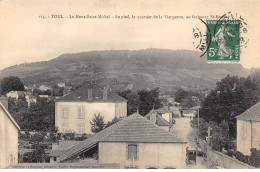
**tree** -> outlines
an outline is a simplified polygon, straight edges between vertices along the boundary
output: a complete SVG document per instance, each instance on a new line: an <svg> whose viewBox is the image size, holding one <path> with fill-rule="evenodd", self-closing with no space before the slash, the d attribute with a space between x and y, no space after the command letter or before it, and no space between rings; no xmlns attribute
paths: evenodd
<svg viewBox="0 0 260 172"><path fill-rule="evenodd" d="M32 146L34 147L33 151L29 156L30 161L36 163L41 163L45 162L46 157L47 157L44 148L45 150L46 146L41 144L36 144Z"/></svg>
<svg viewBox="0 0 260 172"><path fill-rule="evenodd" d="M130 90L127 90L125 91L117 93L122 97L128 100L127 105L127 114L128 116L138 111L137 110L137 109L140 103L139 96L137 93Z"/></svg>
<svg viewBox="0 0 260 172"><path fill-rule="evenodd" d="M241 77L233 76L232 77L228 75L228 76L224 78L216 84L216 88L210 92L210 93L205 99L202 104L202 107L200 111L200 115L206 122L213 121L219 124L223 121L227 122L229 126L229 133L231 137L236 137L236 121L235 117L242 113L255 104L259 101L259 96L260 92L259 87L259 80L260 74L257 78L257 75L253 77L249 76L246 78Z"/></svg>
<svg viewBox="0 0 260 172"><path fill-rule="evenodd" d="M28 110L24 115L23 119L23 123L22 128L29 130L38 131L51 131L55 130L55 105L54 101L51 101L47 102L47 99L38 97L36 103L32 103Z"/></svg>
<svg viewBox="0 0 260 172"><path fill-rule="evenodd" d="M107 128L112 125L120 121L122 119L115 116L112 120L113 121L109 121L105 126L105 128Z"/></svg>
<svg viewBox="0 0 260 172"><path fill-rule="evenodd" d="M149 90L144 90L138 91L138 94L140 98L139 111L140 115L144 116L153 109L157 109L162 107L162 105L161 101L159 97L159 88L155 88L155 89L148 91Z"/></svg>
<svg viewBox="0 0 260 172"><path fill-rule="evenodd" d="M97 133L105 128L104 116L102 116L99 112L98 114L94 114L94 116L92 120L93 121L90 121L91 126L91 130L93 133Z"/></svg>
<svg viewBox="0 0 260 172"><path fill-rule="evenodd" d="M33 94L38 95L43 95L45 93L41 90L36 88L33 90Z"/></svg>
<svg viewBox="0 0 260 172"><path fill-rule="evenodd" d="M47 135L47 133L43 131L44 132L39 132L33 135L32 140L31 140L33 143L32 147L33 149L33 153L32 151L30 155L29 156L30 162L38 163L42 163L45 162L46 156L45 149L49 148L48 147L46 143Z"/></svg>
<svg viewBox="0 0 260 172"><path fill-rule="evenodd" d="M11 91L24 91L24 85L21 81L20 78L13 76L8 76L10 77L6 77L2 79L1 84L1 94L5 95L7 93Z"/></svg>
<svg viewBox="0 0 260 172"><path fill-rule="evenodd" d="M199 124L200 126L199 133L197 133L200 139L205 140L208 136L208 130L209 126L211 128L210 135L212 137L211 139L211 143L210 143L213 149L216 150L221 151L224 146L225 149L229 149L230 148L230 144L229 144L231 140L229 136L229 128L228 123L224 121L220 124L216 124L218 123L212 121L208 122L207 122L202 118L201 117ZM197 129L198 127L198 119L196 118L191 121L192 128Z"/></svg>
<svg viewBox="0 0 260 172"><path fill-rule="evenodd" d="M53 85L52 88L53 96L63 96L63 94L64 88L62 87L58 87L57 85Z"/></svg>
<svg viewBox="0 0 260 172"><path fill-rule="evenodd" d="M13 117L18 123L22 128L23 118L24 114L27 112L28 108L28 104L24 96L19 96L18 100L17 100L14 98L8 98L8 109L10 113Z"/></svg>
<svg viewBox="0 0 260 172"><path fill-rule="evenodd" d="M199 93L195 93L191 91L187 91L183 89L179 89L179 90L175 92L174 97L175 101L180 103L181 106L185 108L190 108L197 105L197 102L193 101L192 100L192 96L201 97L201 96Z"/></svg>

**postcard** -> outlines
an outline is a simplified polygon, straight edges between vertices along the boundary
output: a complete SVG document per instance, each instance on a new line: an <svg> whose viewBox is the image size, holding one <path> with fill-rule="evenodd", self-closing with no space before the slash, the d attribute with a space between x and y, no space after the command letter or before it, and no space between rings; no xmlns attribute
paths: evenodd
<svg viewBox="0 0 260 172"><path fill-rule="evenodd" d="M0 168L9 169L255 169L260 168L260 47L259 17L260 1L254 0L233 1L229 0L134 0L130 1L114 0L11 0L0 0Z"/></svg>

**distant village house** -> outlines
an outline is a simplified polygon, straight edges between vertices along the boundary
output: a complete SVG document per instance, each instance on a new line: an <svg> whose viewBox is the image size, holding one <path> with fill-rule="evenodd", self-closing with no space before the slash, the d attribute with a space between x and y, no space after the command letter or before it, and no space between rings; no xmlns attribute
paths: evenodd
<svg viewBox="0 0 260 172"><path fill-rule="evenodd" d="M6 97L13 98L15 98L17 101L20 96L24 96L24 94L25 96L24 91L11 91L7 93L6 92Z"/></svg>
<svg viewBox="0 0 260 172"><path fill-rule="evenodd" d="M53 88L50 86L46 85L42 84L44 85L40 85L38 88L39 90L44 91L51 90Z"/></svg>
<svg viewBox="0 0 260 172"><path fill-rule="evenodd" d="M148 114L144 116L145 118L149 120L153 123L156 124L167 131L169 131L171 126L172 125L156 112L156 110L152 109Z"/></svg>

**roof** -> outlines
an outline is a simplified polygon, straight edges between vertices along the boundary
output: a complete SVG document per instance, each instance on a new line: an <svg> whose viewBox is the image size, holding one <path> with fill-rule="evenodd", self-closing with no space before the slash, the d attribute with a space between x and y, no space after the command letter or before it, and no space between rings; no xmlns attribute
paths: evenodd
<svg viewBox="0 0 260 172"><path fill-rule="evenodd" d="M4 111L7 116L18 130L20 130L20 128L18 124L16 122L8 111L0 101L0 108Z"/></svg>
<svg viewBox="0 0 260 172"><path fill-rule="evenodd" d="M259 102L253 106L241 114L235 117L239 120L250 121L260 121L260 102Z"/></svg>
<svg viewBox="0 0 260 172"><path fill-rule="evenodd" d="M69 148L74 146L82 142L83 141L68 140L60 140L58 144L58 148L56 149L49 150L48 155L48 156L55 157L59 156L62 153L67 149L69 149Z"/></svg>
<svg viewBox="0 0 260 172"><path fill-rule="evenodd" d="M164 105L163 107L155 110L158 114L161 114L170 113L170 112Z"/></svg>
<svg viewBox="0 0 260 172"><path fill-rule="evenodd" d="M86 102L126 102L127 100L120 96L114 93L109 90L107 90L107 98L105 101L103 98L103 89L102 89L98 86L95 84L89 84L87 85L82 87L77 90L72 92L69 94L65 96L55 100L55 101L60 102L83 102L81 101ZM88 98L89 91L87 91L91 89L92 91L92 98L90 101Z"/></svg>
<svg viewBox="0 0 260 172"><path fill-rule="evenodd" d="M187 142L181 139L169 132L168 132L157 125L151 122L137 113L129 116L116 123L85 140L79 144L72 147L68 149L60 154L60 162L61 162L87 150L88 150L94 146L99 142L128 142L151 143L173 143L186 144Z"/></svg>
<svg viewBox="0 0 260 172"><path fill-rule="evenodd" d="M109 85L109 86L114 92L118 92L128 90L132 90L133 86L132 84L126 83L123 83L119 84Z"/></svg>
<svg viewBox="0 0 260 172"><path fill-rule="evenodd" d="M169 122L168 122L161 116L153 109L148 113L148 114L144 116L146 119L150 120L150 115L153 113L157 114L156 115L156 120L155 124L159 125L160 126L169 126L170 125Z"/></svg>

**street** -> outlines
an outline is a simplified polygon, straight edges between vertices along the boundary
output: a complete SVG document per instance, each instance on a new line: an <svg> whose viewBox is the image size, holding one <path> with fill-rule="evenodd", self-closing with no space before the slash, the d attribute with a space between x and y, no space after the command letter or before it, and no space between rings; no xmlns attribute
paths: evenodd
<svg viewBox="0 0 260 172"><path fill-rule="evenodd" d="M176 124L171 128L171 132L177 136L188 141L187 146L189 150L196 150L195 137L195 131L190 126L190 121L193 119L189 117L194 115L192 114L184 114L185 117L177 118L175 118ZM204 162L203 157L197 156L196 158L197 162L196 165L192 164L186 165L186 168L189 169L206 169L206 166Z"/></svg>

